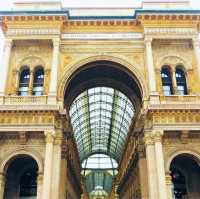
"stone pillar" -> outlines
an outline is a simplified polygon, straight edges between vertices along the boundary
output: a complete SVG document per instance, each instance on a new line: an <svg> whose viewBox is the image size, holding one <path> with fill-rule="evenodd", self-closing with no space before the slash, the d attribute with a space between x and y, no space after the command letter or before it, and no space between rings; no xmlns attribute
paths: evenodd
<svg viewBox="0 0 200 199"><path fill-rule="evenodd" d="M157 171L158 185L159 199L167 199L166 183L165 178L164 160L163 154L162 141L162 136L163 132L159 131L156 131L154 135L155 146L156 162Z"/></svg>
<svg viewBox="0 0 200 199"><path fill-rule="evenodd" d="M172 183L172 178L170 174L168 173L166 173L166 180L167 194L167 199L173 199Z"/></svg>
<svg viewBox="0 0 200 199"><path fill-rule="evenodd" d="M62 131L60 131L56 133L55 142L54 140L54 145L53 156L54 154L53 161L53 168L52 173L53 171L52 189L52 198L59 198L60 181L61 163L61 152L62 136Z"/></svg>
<svg viewBox="0 0 200 199"><path fill-rule="evenodd" d="M43 178L43 174L39 173L37 179L37 199L42 199L42 190Z"/></svg>
<svg viewBox="0 0 200 199"><path fill-rule="evenodd" d="M53 47L52 62L51 71L50 80L50 84L49 93L48 102L49 104L56 103L57 90L58 74L59 55L59 48L60 40L59 38L55 38L54 40L53 38Z"/></svg>
<svg viewBox="0 0 200 199"><path fill-rule="evenodd" d="M196 59L197 65L197 69L199 80L200 78L200 42L198 38L199 37L195 37L194 39L193 37L193 43L194 51Z"/></svg>
<svg viewBox="0 0 200 199"><path fill-rule="evenodd" d="M48 86L49 82L50 69L48 68L49 69L45 69L44 74L43 90L43 94L46 95L48 95L48 88L49 84Z"/></svg>
<svg viewBox="0 0 200 199"><path fill-rule="evenodd" d="M145 136L144 141L145 141L146 151L147 169L148 175L148 192L149 196L148 199L158 199L158 195L157 178L156 161L155 154L155 150L154 141L152 136L151 133L147 133Z"/></svg>
<svg viewBox="0 0 200 199"><path fill-rule="evenodd" d="M67 182L67 150L66 141L64 141L64 144L62 146L61 161L61 165L60 180L61 184L60 182L60 193L59 198L62 199L66 199L67 195L66 196L67 186L66 188Z"/></svg>
<svg viewBox="0 0 200 199"><path fill-rule="evenodd" d="M1 79L0 86L0 96L4 96L5 94L6 85L8 73L9 67L10 56L11 52L12 44L12 39L5 39L4 48L4 50L2 58L2 64L0 68L0 81Z"/></svg>
<svg viewBox="0 0 200 199"><path fill-rule="evenodd" d="M43 184L42 199L52 199L51 194L51 187L52 173L52 169L53 151L53 147L54 139L53 132L47 131L46 133L45 131L46 141L45 159L44 166L44 175Z"/></svg>
<svg viewBox="0 0 200 199"><path fill-rule="evenodd" d="M174 94L173 92L173 94L177 95L178 93L177 89L176 76L176 71L175 67L173 67L171 77L172 75L172 85Z"/></svg>
<svg viewBox="0 0 200 199"><path fill-rule="evenodd" d="M141 188L141 198L146 199L148 198L148 182L147 175L148 177L147 168L147 164L145 154L145 146L142 144L141 143L138 147L138 152L139 158L138 162L139 166L139 174L140 184L142 185Z"/></svg>
<svg viewBox="0 0 200 199"><path fill-rule="evenodd" d="M12 88L13 86L12 93L10 94L18 95L18 91L19 81L19 70L15 69L12 71Z"/></svg>
<svg viewBox="0 0 200 199"><path fill-rule="evenodd" d="M150 94L155 94L156 92L156 83L155 72L153 60L152 43L152 39L148 38L145 39L146 56L146 63L148 75L148 79L149 87Z"/></svg>
<svg viewBox="0 0 200 199"><path fill-rule="evenodd" d="M34 72L31 68L30 73L29 86L29 95L32 95L33 89L34 73Z"/></svg>
<svg viewBox="0 0 200 199"><path fill-rule="evenodd" d="M0 199L3 199L4 197L5 183L5 178L4 174L1 173L0 176Z"/></svg>

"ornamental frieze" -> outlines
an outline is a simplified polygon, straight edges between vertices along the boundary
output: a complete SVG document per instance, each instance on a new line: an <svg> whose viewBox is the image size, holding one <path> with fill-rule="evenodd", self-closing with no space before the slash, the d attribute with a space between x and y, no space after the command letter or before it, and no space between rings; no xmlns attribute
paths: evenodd
<svg viewBox="0 0 200 199"><path fill-rule="evenodd" d="M27 113L25 114L1 114L0 117L0 123L1 127L3 125L37 125L41 124L46 125L51 125L55 123L55 120L53 115L47 115L33 114Z"/></svg>
<svg viewBox="0 0 200 199"><path fill-rule="evenodd" d="M185 110L186 111L182 110L184 111L159 111L155 112L152 114L152 118L153 124L182 124L180 123L189 124L200 124L200 115L199 111Z"/></svg>

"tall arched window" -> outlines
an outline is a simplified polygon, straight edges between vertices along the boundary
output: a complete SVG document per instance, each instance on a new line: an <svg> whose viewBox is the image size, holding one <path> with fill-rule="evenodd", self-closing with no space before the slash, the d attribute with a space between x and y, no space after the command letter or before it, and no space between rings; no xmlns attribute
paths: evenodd
<svg viewBox="0 0 200 199"><path fill-rule="evenodd" d="M42 67L38 68L35 70L34 76L33 89L33 95L34 95L38 96L43 95L43 91L44 77L44 71Z"/></svg>
<svg viewBox="0 0 200 199"><path fill-rule="evenodd" d="M163 90L164 95L172 95L173 93L173 89L171 75L169 69L167 67L163 67L161 71L162 84Z"/></svg>
<svg viewBox="0 0 200 199"><path fill-rule="evenodd" d="M30 78L30 70L28 68L24 68L21 72L20 74L19 85L19 90L18 94L22 96L24 96L28 95L29 84Z"/></svg>
<svg viewBox="0 0 200 199"><path fill-rule="evenodd" d="M187 87L185 75L184 71L180 68L176 68L176 79L177 87L177 91L179 95L187 95Z"/></svg>

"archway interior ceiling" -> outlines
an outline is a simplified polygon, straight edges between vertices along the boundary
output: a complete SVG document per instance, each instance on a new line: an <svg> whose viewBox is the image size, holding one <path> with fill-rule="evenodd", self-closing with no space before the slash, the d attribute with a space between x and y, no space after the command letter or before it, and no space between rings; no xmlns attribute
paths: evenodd
<svg viewBox="0 0 200 199"><path fill-rule="evenodd" d="M101 85L93 84L80 89L78 94L72 101L69 108L69 113L74 135L79 153L79 155L82 165L82 173L84 177L87 191L91 194L103 194L104 192L109 193L112 188L112 183L113 179L117 173L118 164L121 158L128 132L133 119L136 114L136 107L133 99L140 98L139 94L139 89L135 82L129 77L130 81L126 82L128 77L121 71L121 75L119 75L120 71L114 68L110 69L105 64L105 67L98 68L99 70L93 68L85 69L86 74L84 77L84 70L80 72L81 76L76 76L70 81L73 83L75 78L77 80L76 85L80 85L88 80L88 76L93 79L105 76L111 79L115 79L120 82L125 83L132 91L129 96L139 96L132 99L127 97L128 95L123 93L119 83L119 89L116 88L116 85ZM65 98L74 89L72 83L66 90Z"/></svg>

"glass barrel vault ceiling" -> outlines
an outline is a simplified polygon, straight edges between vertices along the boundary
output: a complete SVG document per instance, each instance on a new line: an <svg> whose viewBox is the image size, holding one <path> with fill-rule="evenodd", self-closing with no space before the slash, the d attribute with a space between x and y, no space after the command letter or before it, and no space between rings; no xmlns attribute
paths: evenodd
<svg viewBox="0 0 200 199"><path fill-rule="evenodd" d="M88 191L92 193L92 189L96 189L103 188L107 192L108 192L107 188L101 185L102 182L97 183L95 182L91 183L91 178L94 182L96 178L100 181L109 181L111 175L108 175L108 170L110 169L115 170L120 160L127 135L131 122L135 112L134 106L130 100L123 93L118 90L108 87L97 87L86 90L76 97L71 106L69 112L76 142L78 148L80 159L82 163L83 170L89 170L90 172L84 172L84 176L89 175L85 178L86 180L86 187L90 187ZM100 162L99 158L104 158L104 162L106 157L103 157L103 154L107 155L111 161L111 168L107 168L109 164L101 166L99 163ZM93 164L91 169L91 161L96 162L96 168ZM93 154L102 154L95 157L91 158ZM96 184L92 188L91 184ZM92 170L93 174L90 173Z"/></svg>

